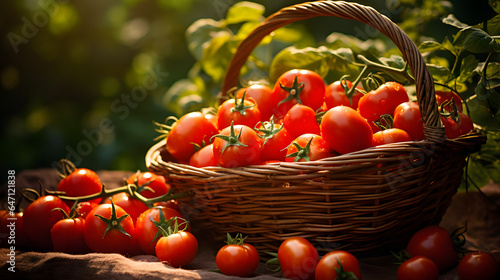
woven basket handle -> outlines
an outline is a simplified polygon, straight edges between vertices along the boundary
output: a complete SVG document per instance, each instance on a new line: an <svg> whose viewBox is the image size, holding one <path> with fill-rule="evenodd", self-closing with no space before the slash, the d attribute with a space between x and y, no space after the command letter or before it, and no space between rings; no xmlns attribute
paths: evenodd
<svg viewBox="0 0 500 280"><path fill-rule="evenodd" d="M441 122L435 97L434 84L433 79L418 48L412 40L392 21L372 8L355 3L340 1L318 1L303 3L284 8L268 17L247 36L239 45L228 67L220 93L225 94L238 84L240 70L255 47L260 43L262 39L276 29L293 22L319 16L331 16L360 21L375 28L392 40L401 52L414 75L415 79L417 98L424 124L424 133L427 139L442 142L445 138L444 129Z"/></svg>

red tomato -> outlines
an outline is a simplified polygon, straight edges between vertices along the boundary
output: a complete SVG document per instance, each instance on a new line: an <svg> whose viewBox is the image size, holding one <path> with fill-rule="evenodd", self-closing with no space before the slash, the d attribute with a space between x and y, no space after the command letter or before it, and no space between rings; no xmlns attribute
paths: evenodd
<svg viewBox="0 0 500 280"><path fill-rule="evenodd" d="M180 231L170 235L161 237L158 241L155 249L157 257L163 262L173 267L179 267L184 266L190 263L196 256L198 249L198 244L197 240L194 235L189 232L184 231Z"/></svg>
<svg viewBox="0 0 500 280"><path fill-rule="evenodd" d="M315 247L307 240L301 237L291 237L282 242L278 250L278 259L284 277L290 279L299 279L303 280L310 279L314 279L315 270L319 260L319 255Z"/></svg>
<svg viewBox="0 0 500 280"><path fill-rule="evenodd" d="M322 137L316 134L303 134L295 139L287 149L286 161L288 162L309 161L313 161L332 156L333 155L330 148L327 144Z"/></svg>
<svg viewBox="0 0 500 280"><path fill-rule="evenodd" d="M100 193L102 188L102 184L98 176L94 171L84 168L75 169L75 170L60 181L58 185L57 190L66 192L66 195L71 197L82 196L90 195ZM101 202L101 198L97 198L89 201L97 204ZM67 201L68 207L71 208L74 202L72 201Z"/></svg>
<svg viewBox="0 0 500 280"><path fill-rule="evenodd" d="M16 248L27 247L30 245L30 241L24 230L23 222L24 212L12 212L4 210L0 210L0 247L7 248L11 246L15 246Z"/></svg>
<svg viewBox="0 0 500 280"><path fill-rule="evenodd" d="M348 252L340 250L332 251L323 256L318 263L316 267L315 274L315 280L342 279L353 279L352 275L354 275L358 280L362 280L362 276L359 263L356 257ZM339 269L340 265L342 266L342 269Z"/></svg>
<svg viewBox="0 0 500 280"><path fill-rule="evenodd" d="M401 84L394 82L386 82L377 89L369 92L362 97L359 102L358 109L359 113L367 120L374 132L379 131L379 128L372 123L379 119L382 115L387 114L393 116L395 110L398 105L404 102L408 102L409 100L408 95L405 89Z"/></svg>
<svg viewBox="0 0 500 280"><path fill-rule="evenodd" d="M283 119L283 124L284 126L290 134L290 136L294 139L303 134L308 133L316 134L320 134L320 128L318 123L316 119L316 114L314 110L307 106L299 104L296 104L287 112Z"/></svg>
<svg viewBox="0 0 500 280"><path fill-rule="evenodd" d="M261 120L261 116L259 108L253 99L246 99L246 94L243 94L242 98L238 99L236 95L234 99L227 100L220 105L217 111L218 128L223 129L228 127L232 124L237 125L244 125L248 126L252 128Z"/></svg>
<svg viewBox="0 0 500 280"><path fill-rule="evenodd" d="M341 154L349 153L371 147L373 133L367 121L352 108L345 106L337 106L327 111L323 117L320 125L321 131L321 135L327 144L335 151Z"/></svg>
<svg viewBox="0 0 500 280"><path fill-rule="evenodd" d="M37 199L33 202L25 209L23 219L23 225L24 231L34 246L35 248L46 251L54 249L51 238L51 229L55 223L64 218L62 213L58 211L52 211L53 209L60 208L69 214L70 210L64 201L55 196L47 195L48 196L43 196Z"/></svg>
<svg viewBox="0 0 500 280"><path fill-rule="evenodd" d="M401 129L395 128L389 128L391 129L387 129L380 131L379 131L373 134L372 146L377 146L392 143L410 141L412 140L408 133Z"/></svg>
<svg viewBox="0 0 500 280"><path fill-rule="evenodd" d="M416 256L405 261L398 267L397 274L397 280L438 280L439 276L439 272L438 268L434 262L430 259L426 257L422 256Z"/></svg>
<svg viewBox="0 0 500 280"><path fill-rule="evenodd" d="M227 245L226 245L219 249L216 256L216 263L218 268L223 274L232 276L245 277L250 276L258 267L260 260L258 252L253 245L244 242L244 238L238 238L238 234L233 240L229 235Z"/></svg>
<svg viewBox="0 0 500 280"><path fill-rule="evenodd" d="M326 111L334 107L342 105L350 107L356 110L358 107L359 100L363 97L363 93L356 90L350 98L346 96L345 90L341 84L341 81L336 81L326 87L325 95L325 99ZM352 87L352 83L346 80L346 84L350 90Z"/></svg>
<svg viewBox="0 0 500 280"><path fill-rule="evenodd" d="M93 252L108 253L119 253L123 255L133 255L137 254L139 250L136 241L133 221L131 217L119 206L112 204L100 204L89 213L85 221L84 237L87 245Z"/></svg>
<svg viewBox="0 0 500 280"><path fill-rule="evenodd" d="M438 104L439 105L443 104L445 101L449 101L453 99L457 108L458 112L463 112L462 98L456 93L452 91L435 91L435 94L436 100Z"/></svg>
<svg viewBox="0 0 500 280"><path fill-rule="evenodd" d="M127 179L127 184L136 184L138 188L139 193L146 198L153 198L161 196L167 194L171 187L166 181L165 177L156 174L148 171L146 172L138 172L134 174Z"/></svg>
<svg viewBox="0 0 500 280"><path fill-rule="evenodd" d="M493 280L498 278L500 271L499 263L497 261L491 254L484 252L471 252L464 256L459 263L458 268L458 273L461 280L474 280L478 279L485 280Z"/></svg>
<svg viewBox="0 0 500 280"><path fill-rule="evenodd" d="M179 202L173 199L166 201L162 201L153 203L154 206L160 206L173 209L179 212L181 211L181 207L179 204Z"/></svg>
<svg viewBox="0 0 500 280"><path fill-rule="evenodd" d="M315 111L321 108L324 100L325 90L326 86L322 78L316 73L309 70L295 69L286 72L279 77L273 89L273 100L278 101L277 108L274 114L277 119L281 118L294 105L298 103L308 106Z"/></svg>
<svg viewBox="0 0 500 280"><path fill-rule="evenodd" d="M255 84L248 87L238 90L236 94L237 98L241 98L245 92L248 98L252 98L258 106L260 113L261 117L261 121L268 121L273 114L273 110L277 105L277 101L272 100L272 89L265 85L259 84Z"/></svg>
<svg viewBox="0 0 500 280"><path fill-rule="evenodd" d="M444 272L454 266L458 260L458 256L449 233L443 228L439 226L428 226L415 233L411 238L407 246L406 250L411 257L420 256L424 256L432 260L437 266L440 272Z"/></svg>
<svg viewBox="0 0 500 280"><path fill-rule="evenodd" d="M471 119L466 115L462 113L458 112L458 117L455 119L459 120L457 122L453 117L449 116L441 116L441 119L445 128L446 137L449 139L454 139L462 135L469 133L473 128L473 123Z"/></svg>
<svg viewBox="0 0 500 280"><path fill-rule="evenodd" d="M165 227L168 227L167 221L175 217L181 217L172 221L177 220L180 225L181 231L185 227L181 224L183 221L183 217L181 213L171 208L163 207L154 207L142 213L137 220L135 226L135 233L139 247L147 254L155 254L155 248L156 244L161 236L161 232L159 230L152 221L153 220L158 222ZM189 231L189 227L185 229Z"/></svg>
<svg viewBox="0 0 500 280"><path fill-rule="evenodd" d="M93 202L87 201L82 201L84 202L79 202L76 207L76 210L75 210L79 217L85 219L90 211L98 205L98 204Z"/></svg>
<svg viewBox="0 0 500 280"><path fill-rule="evenodd" d="M177 160L184 163L188 162L190 158L195 151L195 144L203 147L203 142L208 145L212 136L217 134L218 130L211 121L210 121L200 112L191 112L181 117L173 126L168 135L166 146L167 151Z"/></svg>
<svg viewBox="0 0 500 280"><path fill-rule="evenodd" d="M112 195L111 198L116 206L120 206L126 213L130 215L134 224L139 216L144 212L150 208L147 205L141 201L137 199L130 197L130 195L124 192ZM103 202L110 204L110 198L108 198Z"/></svg>
<svg viewBox="0 0 500 280"><path fill-rule="evenodd" d="M394 127L401 129L407 132L410 136L412 140L417 141L425 139L423 127L423 122L420 111L419 106L417 102L404 102L397 106L394 112Z"/></svg>
<svg viewBox="0 0 500 280"><path fill-rule="evenodd" d="M89 249L85 241L84 235L85 221L83 218L78 217L73 219L71 218L67 218L59 221L52 227L51 232L51 237L53 245L53 250L57 252L61 252L73 254L81 254L89 252Z"/></svg>
<svg viewBox="0 0 500 280"><path fill-rule="evenodd" d="M258 134L263 140L262 149L260 159L263 163L264 162L272 160L285 161L285 157L287 153L286 147L294 140L286 128L282 125L276 124L271 119L271 122L264 122L257 126L256 130Z"/></svg>
<svg viewBox="0 0 500 280"><path fill-rule="evenodd" d="M202 167L213 166L217 166L217 162L215 159L213 152L213 143L202 148L193 154L190 159L189 164L189 165L200 168Z"/></svg>
<svg viewBox="0 0 500 280"><path fill-rule="evenodd" d="M246 166L260 163L260 157L262 145L262 142L255 131L250 127L243 125L232 125L224 129L215 138L213 145L214 156L218 164L223 167L229 167L229 168Z"/></svg>

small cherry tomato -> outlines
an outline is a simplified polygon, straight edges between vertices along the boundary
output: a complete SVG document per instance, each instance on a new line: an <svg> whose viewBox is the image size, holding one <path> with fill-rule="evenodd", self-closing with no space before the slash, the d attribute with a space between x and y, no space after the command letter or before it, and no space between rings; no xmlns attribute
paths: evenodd
<svg viewBox="0 0 500 280"><path fill-rule="evenodd" d="M66 196L71 196L73 197L90 195L100 193L102 186L100 179L96 173L92 170L84 168L76 169L60 181L57 188L58 191L64 191ZM90 201L97 204L101 202L101 198L97 198ZM68 207L71 208L74 202L72 201L67 201Z"/></svg>
<svg viewBox="0 0 500 280"><path fill-rule="evenodd" d="M319 255L315 247L307 240L301 237L291 237L283 241L278 250L278 259L284 277L290 279L298 279L303 280L310 279L314 279L315 270L319 260Z"/></svg>
<svg viewBox="0 0 500 280"><path fill-rule="evenodd" d="M332 150L330 148L320 135L314 134L303 134L295 139L287 148L287 152L285 161L290 162L313 161L328 157L333 156Z"/></svg>
<svg viewBox="0 0 500 280"><path fill-rule="evenodd" d="M165 177L156 174L152 172L146 171L148 172L142 172L138 171L127 179L127 184L136 184L139 193L146 198L153 198L161 196L167 194L171 187L166 181Z"/></svg>
<svg viewBox="0 0 500 280"><path fill-rule="evenodd" d="M261 117L261 121L266 121L270 120L271 116L273 115L273 111L278 101L274 101L272 98L272 89L268 86L261 84L253 84L246 88L241 88L243 89L238 90L236 94L237 98L241 98L245 92L248 98L252 98L256 102L260 112Z"/></svg>
<svg viewBox="0 0 500 280"><path fill-rule="evenodd" d="M453 99L458 111L459 112L463 112L462 98L456 93L452 91L435 91L436 100L439 106L445 102Z"/></svg>
<svg viewBox="0 0 500 280"><path fill-rule="evenodd" d="M253 245L244 242L244 238L237 234L235 238L233 238L227 233L227 244L218 250L216 257L216 262L217 266L222 273L226 275L242 277L250 276L257 268L260 261L258 252Z"/></svg>
<svg viewBox="0 0 500 280"><path fill-rule="evenodd" d="M196 257L198 249L198 242L195 236L189 232L180 230L179 229L176 222L172 231L168 232L162 230L163 236L158 241L155 248L156 256L163 262L173 267L180 267L188 264Z"/></svg>
<svg viewBox="0 0 500 280"><path fill-rule="evenodd" d="M284 117L283 122L284 126L290 134L290 136L294 139L305 133L320 134L320 127L316 119L316 114L314 110L307 106L299 104L297 104L291 107Z"/></svg>
<svg viewBox="0 0 500 280"><path fill-rule="evenodd" d="M332 251L323 256L319 261L316 267L315 274L315 280L343 279L356 279L352 276L355 276L358 280L362 280L362 276L360 268L359 262L355 256L348 252L340 250L335 250L337 251Z"/></svg>
<svg viewBox="0 0 500 280"><path fill-rule="evenodd" d="M417 102L404 102L397 106L394 112L394 127L401 129L407 132L410 136L412 140L417 141L425 139L423 127L423 122L420 111L419 106Z"/></svg>
<svg viewBox="0 0 500 280"><path fill-rule="evenodd" d="M434 262L430 259L426 257L422 256L415 256L405 261L398 267L397 274L397 280L439 280L439 272L438 268Z"/></svg>
<svg viewBox="0 0 500 280"><path fill-rule="evenodd" d="M196 152L192 155L189 161L189 165L200 168L202 167L213 166L217 166L217 162L215 159L213 152L213 143L202 148Z"/></svg>
<svg viewBox="0 0 500 280"><path fill-rule="evenodd" d="M51 237L53 245L53 250L57 252L61 252L73 254L81 254L86 253L90 251L85 241L84 235L85 223L85 219L80 217L74 218L69 218L66 214L66 218L58 221L51 229Z"/></svg>
<svg viewBox="0 0 500 280"><path fill-rule="evenodd" d="M342 105L350 107L357 110L359 101L363 96L363 93L357 90L353 92L355 93L350 97L347 96L343 86L340 81L336 81L326 87L325 96L325 101L326 111L334 107ZM348 89L352 88L352 83L346 79L344 84Z"/></svg>
<svg viewBox="0 0 500 280"><path fill-rule="evenodd" d="M224 129L219 134L214 137L213 150L215 159L220 166L232 168L235 167L240 167L255 164L260 164L260 157L262 146L262 140L252 128L244 125L232 125Z"/></svg>
<svg viewBox="0 0 500 280"><path fill-rule="evenodd" d="M252 128L261 120L261 116L259 108L254 99L247 99L245 93L243 93L242 97L238 98L236 94L234 99L229 99L222 103L219 107L217 111L218 128L223 129L230 126L231 124L236 125L244 125L248 126Z"/></svg>
<svg viewBox="0 0 500 280"><path fill-rule="evenodd" d="M499 263L497 261L491 254L484 252L471 252L464 256L459 263L458 268L458 273L461 280L476 280L474 279L489 280L498 279L500 271Z"/></svg>
<svg viewBox="0 0 500 280"><path fill-rule="evenodd" d="M293 139L288 130L282 125L274 123L273 118L268 122L261 122L256 128L257 133L259 137L263 139L262 148L260 155L260 161L265 162L272 160L285 161L285 157L287 153L287 147L293 140Z"/></svg>

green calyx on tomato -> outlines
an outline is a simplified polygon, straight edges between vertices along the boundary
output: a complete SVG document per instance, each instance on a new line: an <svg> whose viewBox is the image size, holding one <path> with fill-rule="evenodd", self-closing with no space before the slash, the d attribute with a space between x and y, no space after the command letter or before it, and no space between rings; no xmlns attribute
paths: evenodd
<svg viewBox="0 0 500 280"><path fill-rule="evenodd" d="M123 234L130 237L132 239L133 239L131 235L125 231L121 225L121 222L129 216L128 214L125 214L120 217L117 217L115 206L111 198L110 199L111 207L112 213L111 211L111 216L109 219L97 214L94 215L107 224L107 228L105 230L102 238L104 239L104 238L109 230L114 229L118 230L119 231Z"/></svg>
<svg viewBox="0 0 500 280"><path fill-rule="evenodd" d="M227 239L226 241L227 245L243 245L245 240L248 237L242 237L244 236L240 233L237 233L235 237L233 238L228 232L227 234Z"/></svg>
<svg viewBox="0 0 500 280"><path fill-rule="evenodd" d="M291 100L296 99L299 104L303 104L300 98L300 94L304 88L305 84L301 82L299 84L297 77L298 76L295 76L291 87L289 87L283 86L280 82L280 88L288 92L289 94L285 99L281 100L278 104L278 106L282 104Z"/></svg>
<svg viewBox="0 0 500 280"><path fill-rule="evenodd" d="M303 147L298 144L299 143L293 142L290 144L293 145L297 148L297 151L288 155L284 156L287 158L294 158L294 162L298 162L299 160L303 159L306 161L310 161L309 154L311 150L311 144L314 137L311 137L307 144Z"/></svg>
<svg viewBox="0 0 500 280"><path fill-rule="evenodd" d="M248 146L244 144L239 141L243 128L239 131L238 135L235 134L234 125L232 121L230 128L230 135L220 135L222 134L215 135L212 137L216 137L221 139L227 142L223 147L221 151L222 154L226 148L230 146L239 146L246 147Z"/></svg>
<svg viewBox="0 0 500 280"><path fill-rule="evenodd" d="M263 145L265 145L269 139L273 138L275 135L283 129L283 125L276 127L274 122L274 118L272 116L270 120L271 121L261 122L261 128L256 128L255 131L260 132L258 135L260 138L264 139Z"/></svg>
<svg viewBox="0 0 500 280"><path fill-rule="evenodd" d="M154 225L159 229L156 234L154 238L152 239L151 244L159 237L162 236L167 236L177 232L186 230L188 227L188 221L184 219L181 217L173 217L168 220L165 219L165 215L161 209L163 207L154 207L159 209L159 220L155 221L153 217L150 218ZM185 225L183 230L179 230L179 226L180 226L177 221L177 219L181 219L185 222L181 223L181 225ZM175 220L175 222L173 226L172 223L174 220Z"/></svg>
<svg viewBox="0 0 500 280"><path fill-rule="evenodd" d="M355 272L345 271L340 260L337 258L338 267L335 267L334 269L337 274L337 277L334 279L341 280L358 280L358 277L353 273Z"/></svg>
<svg viewBox="0 0 500 280"><path fill-rule="evenodd" d="M255 106L257 104L253 103L252 105L245 105L245 99L246 91L245 91L242 96L239 103L238 104L238 99L236 94L235 93L234 102L234 107L229 111L233 112L237 112L244 116L246 115L246 110Z"/></svg>
<svg viewBox="0 0 500 280"><path fill-rule="evenodd" d="M379 119L373 122L379 129L383 131L384 130L390 129L394 127L394 120L392 116L388 114L382 114Z"/></svg>

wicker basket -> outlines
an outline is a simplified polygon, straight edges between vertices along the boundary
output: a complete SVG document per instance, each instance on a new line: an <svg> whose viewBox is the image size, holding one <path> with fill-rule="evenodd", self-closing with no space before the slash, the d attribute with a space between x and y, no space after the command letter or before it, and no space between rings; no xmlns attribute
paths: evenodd
<svg viewBox="0 0 500 280"><path fill-rule="evenodd" d="M331 16L360 21L376 28L392 40L402 53L415 77L417 97L424 123L426 140L385 145L312 162L281 163L230 169L219 167L198 168L170 161L163 141L151 147L146 156L146 165L150 170L168 176L179 192L189 192L192 196L181 201L191 210L190 220L223 238L226 232L248 235L247 241L263 251L273 251L288 237L303 236L315 244L319 250L325 252L336 248L348 250L355 253L380 252L381 248L401 245L419 228L426 225L439 223L461 181L467 155L479 150L486 139L478 130L452 140L446 140L435 98L433 80L417 47L398 26L372 8L349 2L335 1L317 1L287 7L270 16L251 33L239 46L228 68L222 88L222 93L237 85L239 72L251 52L267 34L278 28L292 22L318 16Z"/></svg>

